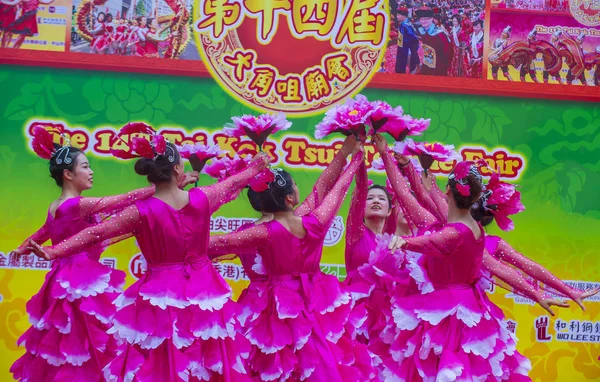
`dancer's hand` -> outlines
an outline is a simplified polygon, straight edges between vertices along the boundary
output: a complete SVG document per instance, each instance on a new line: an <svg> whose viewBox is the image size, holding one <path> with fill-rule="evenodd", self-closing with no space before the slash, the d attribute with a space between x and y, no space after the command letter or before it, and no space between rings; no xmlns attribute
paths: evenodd
<svg viewBox="0 0 600 382"><path fill-rule="evenodd" d="M398 236L394 236L390 242L388 249L393 252L403 247L406 243L406 242L402 237Z"/></svg>
<svg viewBox="0 0 600 382"><path fill-rule="evenodd" d="M411 160L404 155L393 152L394 157L398 163L399 166L401 167L405 167L410 161Z"/></svg>
<svg viewBox="0 0 600 382"><path fill-rule="evenodd" d="M46 247L46 248L43 247L38 244L34 241L33 240L29 240L29 244L33 253L37 256L46 260L51 261L55 259L56 255L52 253L52 252L51 248Z"/></svg>
<svg viewBox="0 0 600 382"><path fill-rule="evenodd" d="M360 144L356 137L354 135L351 135L347 136L341 148L340 149L345 156L347 156L354 153L357 149L357 148Z"/></svg>
<svg viewBox="0 0 600 382"><path fill-rule="evenodd" d="M388 148L388 144L384 137L381 134L377 133L373 136L373 142L375 145L378 151L381 153L387 152Z"/></svg>
<svg viewBox="0 0 600 382"><path fill-rule="evenodd" d="M18 258L24 255L32 252L31 248L28 246L21 246L16 249L8 253L9 257L14 256L15 256Z"/></svg>
<svg viewBox="0 0 600 382"><path fill-rule="evenodd" d="M199 178L199 173L196 171L192 171L184 174L183 178L180 181L178 186L180 189L184 189L187 185L197 182Z"/></svg>
<svg viewBox="0 0 600 382"><path fill-rule="evenodd" d="M539 305L553 316L555 316L555 314L550 307L550 306L554 306L558 307L567 308L570 306L566 303L558 300L547 298L549 299L544 299L538 302Z"/></svg>
<svg viewBox="0 0 600 382"><path fill-rule="evenodd" d="M423 172L422 175L422 181L423 185L427 192L430 192L435 181L435 177L433 174L429 174L425 172Z"/></svg>
<svg viewBox="0 0 600 382"><path fill-rule="evenodd" d="M261 152L254 156L251 162L251 164L259 163L258 164L258 166L262 169L266 168L271 162L271 159L268 154L264 152Z"/></svg>
<svg viewBox="0 0 600 382"><path fill-rule="evenodd" d="M582 310L584 311L586 310L583 304L583 300L584 300L595 295L600 292L600 288L595 289L584 292L578 292L572 299L575 303L579 305Z"/></svg>

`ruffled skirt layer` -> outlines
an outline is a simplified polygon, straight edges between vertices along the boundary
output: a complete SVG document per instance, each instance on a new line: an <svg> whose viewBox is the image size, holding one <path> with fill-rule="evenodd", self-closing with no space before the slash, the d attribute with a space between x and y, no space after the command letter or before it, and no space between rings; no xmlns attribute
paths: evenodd
<svg viewBox="0 0 600 382"><path fill-rule="evenodd" d="M122 271L114 270L99 263L92 254L83 253L55 261L40 290L27 304L26 308L32 325L18 340L18 344L25 346L26 353L10 367L15 379L23 381L98 381L102 379L102 368L119 353L118 341L106 333L109 324L115 313L115 307L112 303L124 286L125 275Z"/></svg>
<svg viewBox="0 0 600 382"><path fill-rule="evenodd" d="M236 303L231 300L231 289L206 258L202 258L192 263L182 263L154 266L150 266L148 273L125 291L115 302L118 309L108 333L126 343L126 350L103 369L107 381L185 381L194 380L211 381L215 380L234 381L243 381L246 377L245 361L251 350L246 339L239 334L240 328L238 317L240 312Z"/></svg>

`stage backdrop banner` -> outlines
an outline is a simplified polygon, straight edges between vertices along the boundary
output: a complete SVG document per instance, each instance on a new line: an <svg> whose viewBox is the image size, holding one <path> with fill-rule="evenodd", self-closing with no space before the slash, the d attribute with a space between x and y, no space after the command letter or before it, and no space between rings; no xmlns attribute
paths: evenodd
<svg viewBox="0 0 600 382"><path fill-rule="evenodd" d="M147 121L174 143L195 142L216 143L231 153L236 148L251 144L223 136L219 130L231 117L252 112L229 96L211 79L207 79L8 67L0 69L1 97L0 162L2 166L0 258L0 380L10 380L9 367L23 352L15 343L29 325L25 304L39 289L51 264L31 256L13 259L7 254L43 224L49 204L60 194L49 175L47 162L37 157L31 149L31 129L35 126L63 125L73 145L85 148L94 172L95 186L85 195L98 196L121 193L146 185L145 180L133 172L133 162L115 159L108 154L110 138L128 121ZM373 90L362 91L371 100L382 99L416 117L431 118L431 126L423 139L455 145L465 159L483 158L500 170L504 179L518 182L527 210L515 218L516 231L502 234L494 225L487 232L500 235L520 251L581 290L598 286L600 213L598 190L600 186L600 108L599 104ZM496 289L490 297L505 311L510 326L519 338L518 349L531 359L533 365L532 378L538 381L596 381L600 379L600 306L598 297L588 301L586 313L575 307L562 309L552 318L531 302ZM265 147L279 166L289 169L303 194L307 195L318 176L340 146L343 136L320 142L314 139L313 132L322 115L293 119L293 127L284 134L276 134ZM348 197L328 234L322 262L323 271L345 278L344 255L345 218L349 201ZM100 261L126 271L128 286L145 271L145 262L133 239L109 247ZM212 234L230 232L258 215L250 208L246 195L225 206L212 217ZM233 287L237 296L248 283L238 262L214 264ZM453 164L437 163L433 168L442 187ZM385 183L384 174L373 172L370 177L377 183ZM375 157L373 147L367 147L369 165ZM208 184L213 181L205 175L200 184Z"/></svg>

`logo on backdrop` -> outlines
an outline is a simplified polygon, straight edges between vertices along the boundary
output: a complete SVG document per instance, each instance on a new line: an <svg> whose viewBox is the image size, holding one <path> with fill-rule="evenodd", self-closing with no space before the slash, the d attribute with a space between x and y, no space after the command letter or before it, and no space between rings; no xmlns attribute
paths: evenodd
<svg viewBox="0 0 600 382"><path fill-rule="evenodd" d="M147 270L147 263L145 259L141 253L139 253L131 257L129 264L129 271L132 277L137 280L145 274Z"/></svg>
<svg viewBox="0 0 600 382"><path fill-rule="evenodd" d="M537 331L536 336L537 341L540 342L548 342L552 340L552 336L548 334L549 322L549 317L547 316L541 316L536 319L534 324Z"/></svg>
<svg viewBox="0 0 600 382"><path fill-rule="evenodd" d="M584 25L589 26L600 26L600 2L596 0L597 1L583 0L570 0L569 3L570 11L573 17L579 22Z"/></svg>
<svg viewBox="0 0 600 382"><path fill-rule="evenodd" d="M265 111L282 111L287 113L304 114L314 113L358 92L366 85L374 73L379 70L388 34L389 21L387 0L326 0L322 1L290 0L214 0L195 2L194 35L202 59L216 81L228 92L251 107Z"/></svg>

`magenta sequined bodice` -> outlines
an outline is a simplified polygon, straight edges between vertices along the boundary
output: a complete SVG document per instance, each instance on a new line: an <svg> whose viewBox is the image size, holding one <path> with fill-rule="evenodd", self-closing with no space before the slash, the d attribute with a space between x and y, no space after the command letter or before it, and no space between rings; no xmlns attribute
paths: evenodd
<svg viewBox="0 0 600 382"><path fill-rule="evenodd" d="M140 217L140 223L135 233L135 237L146 260L150 264L167 263L190 262L206 256L209 237L210 212L207 196L198 188L194 188L189 191L189 203L178 211L163 201L153 197L136 202Z"/></svg>

